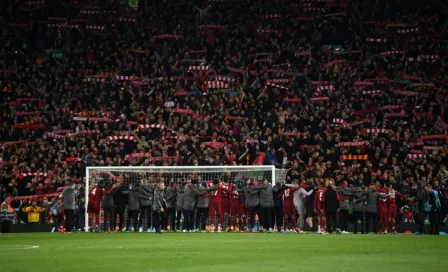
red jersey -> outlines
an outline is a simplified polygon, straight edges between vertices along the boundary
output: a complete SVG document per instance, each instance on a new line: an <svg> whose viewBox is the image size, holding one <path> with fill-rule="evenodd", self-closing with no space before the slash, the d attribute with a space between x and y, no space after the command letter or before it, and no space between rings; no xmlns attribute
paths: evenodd
<svg viewBox="0 0 448 272"><path fill-rule="evenodd" d="M407 198L403 195L394 189L390 189L388 190L389 196L387 200L387 203L390 205L396 205L396 197L400 197L400 198L408 200L407 199L409 198Z"/></svg>
<svg viewBox="0 0 448 272"><path fill-rule="evenodd" d="M387 198L379 198L377 203L378 205L378 210L383 211L387 210Z"/></svg>
<svg viewBox="0 0 448 272"><path fill-rule="evenodd" d="M221 190L222 196L222 201L230 201L230 192L232 192L232 185L228 183L223 183L222 186L222 192Z"/></svg>
<svg viewBox="0 0 448 272"><path fill-rule="evenodd" d="M211 195L211 202L214 203L221 203L222 197L222 186L220 183L215 190L211 192L210 197Z"/></svg>
<svg viewBox="0 0 448 272"><path fill-rule="evenodd" d="M301 188L299 187L292 187L285 189L283 192L284 201L284 205L293 205L294 194L295 193L293 192Z"/></svg>
<svg viewBox="0 0 448 272"><path fill-rule="evenodd" d="M234 189L231 195L231 206L234 207L239 207L240 203L240 198L238 190Z"/></svg>
<svg viewBox="0 0 448 272"><path fill-rule="evenodd" d="M89 202L92 203L99 204L101 201L103 197L103 188L99 188L95 186L91 188L89 192Z"/></svg>
<svg viewBox="0 0 448 272"><path fill-rule="evenodd" d="M315 198L314 201L314 208L317 210L323 209L324 205L324 200L325 202L324 196L325 188L319 187L316 192Z"/></svg>

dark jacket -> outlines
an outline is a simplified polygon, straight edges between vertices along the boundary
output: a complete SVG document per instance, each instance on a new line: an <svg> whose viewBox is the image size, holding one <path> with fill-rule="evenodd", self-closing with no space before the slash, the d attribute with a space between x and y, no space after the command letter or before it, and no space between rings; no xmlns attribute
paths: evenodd
<svg viewBox="0 0 448 272"><path fill-rule="evenodd" d="M114 202L114 198L115 188L111 187L112 188L105 189L104 192L103 196L102 203L103 208L114 208L115 203Z"/></svg>
<svg viewBox="0 0 448 272"><path fill-rule="evenodd" d="M333 187L327 187L325 193L324 192L325 206L325 211L334 212L339 208L339 204L338 195L336 191Z"/></svg>
<svg viewBox="0 0 448 272"><path fill-rule="evenodd" d="M186 186L179 185L176 190L177 194L176 203L176 211L181 211L183 210L184 196L184 187Z"/></svg>
<svg viewBox="0 0 448 272"><path fill-rule="evenodd" d="M149 184L141 184L139 187L139 192L140 204L142 208L151 206L153 202L154 190L153 185Z"/></svg>
<svg viewBox="0 0 448 272"><path fill-rule="evenodd" d="M165 196L166 200L165 198L167 204L167 208L174 208L176 204L176 187L168 187L166 190Z"/></svg>
<svg viewBox="0 0 448 272"><path fill-rule="evenodd" d="M153 211L160 211L161 208L167 209L167 205L164 191L161 190L157 188L156 189L154 192L154 198L152 206Z"/></svg>
<svg viewBox="0 0 448 272"><path fill-rule="evenodd" d="M278 188L274 187L269 183L268 184L256 185L252 187L257 190L258 190L259 194L259 200L261 209L262 208L273 208L274 206L274 198L273 193L274 193L278 192Z"/></svg>
<svg viewBox="0 0 448 272"><path fill-rule="evenodd" d="M249 187L245 187L244 190L246 202L246 206L249 207L255 207L259 205L260 203L258 191L257 189L253 188L255 186L251 186Z"/></svg>
<svg viewBox="0 0 448 272"><path fill-rule="evenodd" d="M128 199L128 210L131 211L139 211L140 209L139 188L133 188L129 190Z"/></svg>
<svg viewBox="0 0 448 272"><path fill-rule="evenodd" d="M191 211L195 209L195 206L199 196L205 194L205 191L199 191L198 186L194 184L188 184L185 186L184 193L183 210L186 211Z"/></svg>

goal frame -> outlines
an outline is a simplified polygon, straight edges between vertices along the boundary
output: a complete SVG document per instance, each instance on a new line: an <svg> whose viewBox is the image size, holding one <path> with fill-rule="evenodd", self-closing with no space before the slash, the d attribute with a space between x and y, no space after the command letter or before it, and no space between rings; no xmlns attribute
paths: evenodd
<svg viewBox="0 0 448 272"><path fill-rule="evenodd" d="M234 170L253 169L253 171L271 171L271 184L275 186L276 170L275 165L251 165L249 166L90 166L86 167L85 190L85 232L89 232L89 224L88 205L89 201L90 181L89 183L90 176L90 172L95 170L112 171L140 170L143 171L160 170L164 170L185 169L185 171L191 170L192 173L196 169L205 170L209 169L211 170L222 169L223 173L226 170Z"/></svg>

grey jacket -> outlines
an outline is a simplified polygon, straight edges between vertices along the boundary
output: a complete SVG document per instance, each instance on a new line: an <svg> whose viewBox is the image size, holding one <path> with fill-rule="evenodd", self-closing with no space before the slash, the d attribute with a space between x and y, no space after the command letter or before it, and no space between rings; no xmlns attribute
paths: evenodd
<svg viewBox="0 0 448 272"><path fill-rule="evenodd" d="M176 188L174 187L168 187L166 190L165 197L167 205L167 208L174 208L176 204Z"/></svg>
<svg viewBox="0 0 448 272"><path fill-rule="evenodd" d="M205 191L199 191L198 186L194 184L187 184L185 187L184 191L183 210L186 211L191 211L195 209L195 206L198 199L198 196L205 194Z"/></svg>
<svg viewBox="0 0 448 272"><path fill-rule="evenodd" d="M197 208L208 208L210 202L209 197L204 197L206 198L200 197L199 198L197 204ZM199 186L198 190L200 191L198 192L205 194L207 192L207 188L203 187L204 186Z"/></svg>
<svg viewBox="0 0 448 272"><path fill-rule="evenodd" d="M367 195L366 208L365 207L366 212L372 213L376 213L377 211L377 199L380 198L385 198L389 197L385 194L380 193L376 192L374 189L370 189L364 193Z"/></svg>
<svg viewBox="0 0 448 272"><path fill-rule="evenodd" d="M63 196L63 201L64 203L63 208L66 210L75 210L75 202L76 192L75 185L69 185L64 189L62 194Z"/></svg>
<svg viewBox="0 0 448 272"><path fill-rule="evenodd" d="M257 190L258 190L259 194L259 200L261 209L262 208L273 208L275 203L274 202L274 198L273 193L277 193L278 192L278 188L277 187L273 187L269 182L268 184L260 185L256 185L252 187Z"/></svg>
<svg viewBox="0 0 448 272"><path fill-rule="evenodd" d="M167 207L166 199L165 198L165 192L157 188L156 189L154 192L154 200L152 206L152 210L155 211L160 211L161 207L162 208L166 209Z"/></svg>
<svg viewBox="0 0 448 272"><path fill-rule="evenodd" d="M184 196L184 186L180 186L182 185L178 186L177 187L176 192L177 190L176 207L176 211L181 211L183 210Z"/></svg>
<svg viewBox="0 0 448 272"><path fill-rule="evenodd" d="M349 189L340 187L339 186L338 191L339 195L345 200L349 200L352 193ZM348 210L349 208L349 204L342 200L339 200L339 206L340 210Z"/></svg>
<svg viewBox="0 0 448 272"><path fill-rule="evenodd" d="M151 206L153 202L154 192L154 185L150 184L142 184L139 186L139 190L140 206L143 207L147 207Z"/></svg>
<svg viewBox="0 0 448 272"><path fill-rule="evenodd" d="M358 212L363 211L363 209L364 203L367 198L367 194L365 194L365 192L361 190L358 191L354 193L353 210L354 211Z"/></svg>
<svg viewBox="0 0 448 272"><path fill-rule="evenodd" d="M251 186L249 187L245 187L244 190L246 201L246 206L249 207L255 207L259 205L260 203L258 190L253 187L255 186Z"/></svg>
<svg viewBox="0 0 448 272"><path fill-rule="evenodd" d="M128 197L128 210L131 211L139 211L140 209L139 190L138 188L133 188L129 190Z"/></svg>

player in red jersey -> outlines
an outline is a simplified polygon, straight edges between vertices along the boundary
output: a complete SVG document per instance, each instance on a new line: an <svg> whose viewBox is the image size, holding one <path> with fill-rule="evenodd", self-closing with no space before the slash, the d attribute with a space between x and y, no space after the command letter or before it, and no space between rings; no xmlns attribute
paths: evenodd
<svg viewBox="0 0 448 272"><path fill-rule="evenodd" d="M231 212L230 210L231 218L231 222L230 229L231 231L236 230L234 231L239 231L238 224L240 220L239 216L240 210L240 198L239 193L236 186L232 186L232 194L230 195L231 201L230 200Z"/></svg>
<svg viewBox="0 0 448 272"><path fill-rule="evenodd" d="M222 212L223 214L222 207L222 192L223 190L222 183L217 179L213 181L213 186L206 191L211 192L210 196L211 198L209 212L211 228L210 229L211 232L214 232L215 228L215 215L217 216L218 220L218 232L222 232Z"/></svg>
<svg viewBox="0 0 448 272"><path fill-rule="evenodd" d="M394 189L393 189L392 185L389 185L386 189L388 193L389 197L387 199L387 211L388 221L392 227L391 232L395 234L397 233L396 230L396 220L397 214L396 197L400 197L400 198L408 201L412 201L412 199L410 199L400 193ZM384 232L387 233L387 227Z"/></svg>
<svg viewBox="0 0 448 272"><path fill-rule="evenodd" d="M284 190L284 191L280 193L283 195L283 209L282 207L284 219L283 226L284 231L290 230L289 231L291 232L297 229L296 212L294 205L294 192L299 189L302 188L298 186L298 182L294 180L293 184L297 187L289 187ZM291 217L292 225L292 230L288 228L290 227L289 226L288 218Z"/></svg>
<svg viewBox="0 0 448 272"><path fill-rule="evenodd" d="M387 233L389 217L388 212L387 197L383 197L385 198L378 198L377 203L377 210L378 228L379 232L377 233L381 234L384 229L385 234L386 233ZM375 190L380 193L387 194L388 194L388 190L384 188L384 189L380 188L380 184L378 181L375 185Z"/></svg>
<svg viewBox="0 0 448 272"><path fill-rule="evenodd" d="M222 203L222 209L223 217L228 219L227 220L227 231L231 230L230 229L231 223L231 200L230 196L232 192L232 185L230 184L226 181L223 181L221 187L222 185L222 191L221 189L222 197L221 199Z"/></svg>
<svg viewBox="0 0 448 272"><path fill-rule="evenodd" d="M325 233L326 219L324 207L324 197L325 189L322 184L320 184L316 192L315 198L314 201L314 210L317 215L318 223L318 232L322 234Z"/></svg>
<svg viewBox="0 0 448 272"><path fill-rule="evenodd" d="M245 227L247 224L247 216L246 197L244 192L244 188L241 188L238 190L240 203L239 208L240 223L239 226L240 231L246 231L245 228ZM249 179L245 181L245 186L249 186L250 182L250 180Z"/></svg>
<svg viewBox="0 0 448 272"><path fill-rule="evenodd" d="M96 183L94 186L90 189L89 194L88 204L87 211L89 215L89 228L94 229L96 233L97 231L98 233L99 218L100 208L100 204L103 197L103 188L99 188Z"/></svg>

